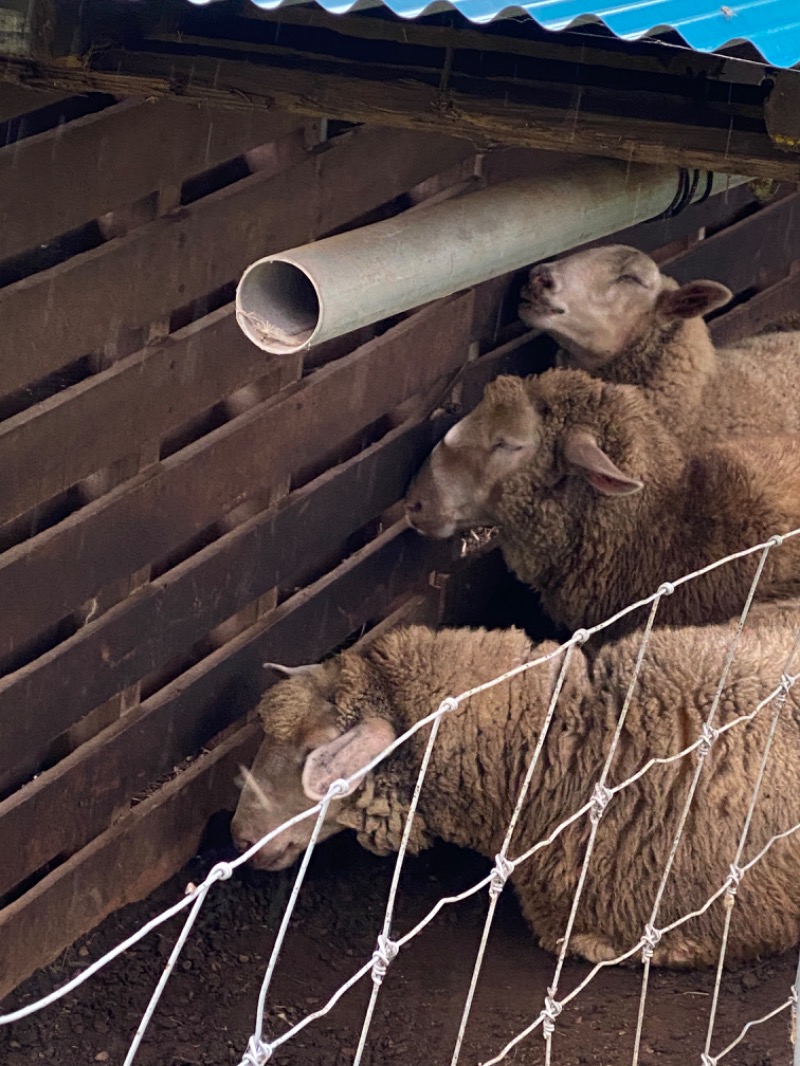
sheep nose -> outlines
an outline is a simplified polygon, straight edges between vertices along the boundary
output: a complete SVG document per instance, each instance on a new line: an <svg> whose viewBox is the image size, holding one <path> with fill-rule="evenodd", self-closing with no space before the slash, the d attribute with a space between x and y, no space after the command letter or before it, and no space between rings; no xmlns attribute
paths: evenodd
<svg viewBox="0 0 800 1066"><path fill-rule="evenodd" d="M234 845L240 853L249 849L255 842L258 838L255 834L231 827L231 834Z"/></svg>
<svg viewBox="0 0 800 1066"><path fill-rule="evenodd" d="M423 504L421 500L417 499L418 500L410 500L406 502L406 510L409 515L414 514L420 514L423 509Z"/></svg>
<svg viewBox="0 0 800 1066"><path fill-rule="evenodd" d="M547 291L554 290L556 286L555 278L551 269L547 264L542 264L533 268L530 272L528 284L530 291L535 294Z"/></svg>

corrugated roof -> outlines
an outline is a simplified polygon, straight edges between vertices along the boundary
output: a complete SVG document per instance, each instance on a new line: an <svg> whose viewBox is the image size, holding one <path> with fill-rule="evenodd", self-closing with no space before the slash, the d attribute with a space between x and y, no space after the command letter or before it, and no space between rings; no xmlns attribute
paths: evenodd
<svg viewBox="0 0 800 1066"><path fill-rule="evenodd" d="M528 3L504 5L502 0L433 0L427 3L416 0L316 0L329 13L341 14L382 5L398 16L407 19L454 9L476 24L527 15L545 30L558 31L601 24L622 39L637 40L648 35L674 31L694 50L713 53L733 44L749 43L774 67L788 68L800 62L800 0L730 0L726 3L709 0L606 0L598 6L590 5L590 0L532 0ZM303 0L251 0L261 9L273 11ZM190 0L196 4L205 4L211 0Z"/></svg>

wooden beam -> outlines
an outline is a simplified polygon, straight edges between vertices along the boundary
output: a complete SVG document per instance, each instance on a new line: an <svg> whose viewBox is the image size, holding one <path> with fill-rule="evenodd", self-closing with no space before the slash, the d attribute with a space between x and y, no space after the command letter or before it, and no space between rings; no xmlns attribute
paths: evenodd
<svg viewBox="0 0 800 1066"><path fill-rule="evenodd" d="M547 83L529 83L515 77L457 77L443 84L442 73L396 68L394 73L366 64L353 64L350 75L341 74L342 65L288 54L277 58L249 53L240 58L227 53L117 50L113 48L94 54L82 65L51 64L35 66L8 59L0 69L0 78L73 91L101 90L121 94L176 95L188 100L203 99L220 106L279 108L307 115L442 132L469 139L478 146L516 145L653 163L671 163L789 181L800 179L800 157L777 148L761 120L753 121L751 105L729 108L729 120L722 121L724 105L693 100L685 83L672 95L655 93L645 109L640 94L623 85L613 90L577 84L560 86L557 100ZM593 93L598 97L597 110L588 105Z"/></svg>

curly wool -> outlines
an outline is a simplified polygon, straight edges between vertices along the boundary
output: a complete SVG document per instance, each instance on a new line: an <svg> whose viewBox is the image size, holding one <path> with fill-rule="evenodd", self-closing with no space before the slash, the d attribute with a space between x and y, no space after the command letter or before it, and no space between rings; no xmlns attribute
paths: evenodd
<svg viewBox="0 0 800 1066"><path fill-rule="evenodd" d="M556 622L572 628L596 624L638 599L651 595L666 580L674 579L800 525L800 454L797 437L744 438L686 451L656 415L641 389L606 384L579 370L553 370L527 379L500 378L488 386L482 403L470 418L498 406L509 407L511 391L540 412L540 443L532 460L498 487L491 502L505 560L520 579L540 591L544 607ZM724 622L741 611L759 559L753 555L729 564L676 590L659 608L659 624ZM621 498L601 495L571 469L561 454L561 439L568 428L588 429L618 468L645 483L641 492ZM759 599L776 598L800 594L800 538L793 538L768 555L758 590ZM630 617L621 627L639 624L642 618Z"/></svg>
<svg viewBox="0 0 800 1066"><path fill-rule="evenodd" d="M472 697L442 721L421 795L410 848L414 853L437 838L476 850L492 860L499 851L561 668L558 657ZM598 825L595 847L570 944L573 951L595 962L613 958L637 944L649 920L656 888L688 795L697 757L657 764L610 800ZM533 648L521 631L441 630L412 626L389 632L361 653L345 652L337 661L358 659L359 668L330 674L329 705L359 708L361 721L378 713L400 734L431 712L443 695L468 689L528 660L558 650L551 642ZM563 690L511 844L512 860L551 834L590 799L615 732L640 645L639 634L603 647L592 661L574 647ZM650 759L675 755L697 741L713 702L735 625L654 630L611 770L609 784L626 781ZM774 708L766 708L748 725L740 724L719 736L706 760L656 924L659 928L698 908L727 880L755 784ZM727 958L734 961L792 947L800 938L800 833L775 842L740 883ZM528 922L545 948L557 952L569 916L591 826L583 816L515 869L510 882ZM346 798L331 816L339 828L355 828L363 846L381 854L397 849L429 733L423 728L377 767L358 793ZM781 610L761 611L744 632L715 717L717 728L752 710L776 687L795 637L799 604L787 602ZM792 688L780 717L764 783L749 831L743 862L757 854L774 836L800 822L800 791L795 787L800 769L800 701ZM712 965L717 959L725 912L722 900L660 940L653 958L658 966ZM278 684L261 703L267 745L273 744L272 708L280 715L293 699L295 720L304 722L306 689L295 679Z"/></svg>

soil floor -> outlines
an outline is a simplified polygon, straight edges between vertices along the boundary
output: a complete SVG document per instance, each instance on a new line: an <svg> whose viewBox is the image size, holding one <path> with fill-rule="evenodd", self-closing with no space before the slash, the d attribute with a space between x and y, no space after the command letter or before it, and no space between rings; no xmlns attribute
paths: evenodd
<svg viewBox="0 0 800 1066"><path fill-rule="evenodd" d="M224 1066L239 1062L253 1027L257 996L270 949L296 871L273 874L245 870L212 889L135 1059L138 1066ZM322 844L312 862L277 970L268 1004L267 1035L274 1035L320 1006L371 954L382 919L393 862L364 853L349 834ZM369 1066L444 1066L449 1063L487 904L485 893L443 910L429 927L400 953L384 981L363 1062ZM68 996L29 1018L0 1030L1 1066L121 1064L182 921L174 918ZM539 1013L556 960L534 945L508 889L501 899L460 1062L472 1066L493 1056ZM613 1066L630 1062L641 984L640 969L604 970L559 1016L553 1041L553 1064ZM712 973L653 971L639 1062L661 1066L699 1065L705 1041L713 982ZM210 844L185 870L148 899L121 910L4 1001L7 1010L45 994L66 981L182 895L187 882L197 882L216 860L231 854ZM762 1016L787 999L798 959L793 953L725 972L711 1055L725 1047L748 1021ZM442 845L406 862L393 934L402 935L444 895L460 892L488 872L489 864L475 855ZM329 1015L314 1022L274 1053L273 1064L339 1066L352 1060L371 984L368 977L344 996ZM752 1029L724 1061L739 1066L790 1066L789 1011L771 1020ZM544 1041L539 1030L515 1048L506 1061L521 1066L544 1063ZM568 961L561 977L562 996L589 972L589 965Z"/></svg>

